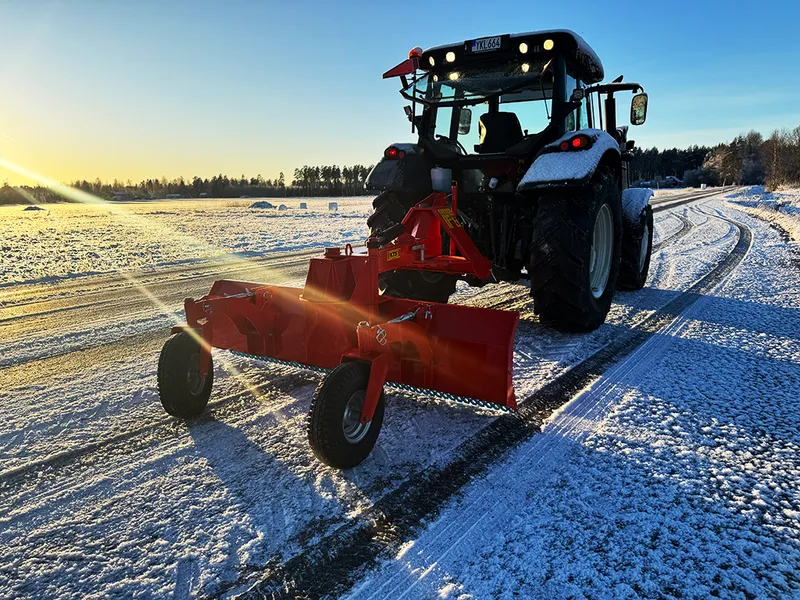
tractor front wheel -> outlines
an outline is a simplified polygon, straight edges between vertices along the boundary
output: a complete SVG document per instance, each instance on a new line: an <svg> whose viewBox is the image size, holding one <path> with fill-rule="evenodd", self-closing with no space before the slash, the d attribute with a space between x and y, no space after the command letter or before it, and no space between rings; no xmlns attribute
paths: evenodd
<svg viewBox="0 0 800 600"><path fill-rule="evenodd" d="M626 219L624 224L621 263L618 284L619 289L632 290L638 290L643 288L647 278L651 259L653 232L653 214L651 205L647 205L636 222L631 222Z"/></svg>
<svg viewBox="0 0 800 600"><path fill-rule="evenodd" d="M376 442L383 422L385 398L382 392L372 418L368 423L360 423L361 412L364 404L371 366L360 362L347 362L339 365L328 374L316 389L309 412L308 437L311 448L317 458L324 463L332 467L342 469L355 467L366 459Z"/></svg>
<svg viewBox="0 0 800 600"><path fill-rule="evenodd" d="M171 336L163 346L159 360L157 377L159 394L162 405L166 412L173 416L188 419L199 416L206 408L213 384L213 362L210 363L208 373L203 375L200 368L201 345L196 336L184 331Z"/></svg>

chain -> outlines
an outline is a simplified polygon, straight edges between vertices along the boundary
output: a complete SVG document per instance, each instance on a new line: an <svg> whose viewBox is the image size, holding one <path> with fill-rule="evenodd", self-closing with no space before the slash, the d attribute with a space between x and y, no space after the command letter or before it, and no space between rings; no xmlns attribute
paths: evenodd
<svg viewBox="0 0 800 600"><path fill-rule="evenodd" d="M514 409L490 402L425 388L421 388L397 382L386 382L385 387L393 391L430 397L435 399L478 407L489 410L512 414L517 413ZM232 354L245 358L303 370L308 370L319 373L328 373L331 369L290 361L250 354L241 351L231 350Z"/></svg>
<svg viewBox="0 0 800 600"><path fill-rule="evenodd" d="M286 366L298 369L309 370L320 373L326 373L331 369L326 369L321 367L313 366L293 361L289 361L256 355L234 350L229 350L233 354L245 358Z"/></svg>

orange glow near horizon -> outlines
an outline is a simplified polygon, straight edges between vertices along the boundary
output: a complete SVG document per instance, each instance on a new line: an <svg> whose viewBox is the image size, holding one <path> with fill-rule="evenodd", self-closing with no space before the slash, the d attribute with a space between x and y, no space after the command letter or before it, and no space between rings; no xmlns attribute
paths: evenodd
<svg viewBox="0 0 800 600"><path fill-rule="evenodd" d="M135 227L153 229L154 227L149 221L130 212L125 206L109 202L86 192L61 184L47 177L0 158L0 168L16 173L23 178L52 189L64 197L83 204L101 205L117 216L124 216L126 222ZM129 283L161 313L169 316L174 324L179 326L183 321L176 313L154 294L131 273L123 271L116 272ZM262 404L266 401L258 386L232 362L229 355L220 352L217 357L222 367ZM187 238L191 237L164 226L156 227L172 239L179 237ZM40 204L37 200L25 190L17 187L16 192L31 204ZM193 330L186 330L197 342L209 350L211 350L206 341ZM246 262L246 259L230 259L231 263ZM275 413L283 420L281 413L276 409ZM192 237L192 242L197 243Z"/></svg>

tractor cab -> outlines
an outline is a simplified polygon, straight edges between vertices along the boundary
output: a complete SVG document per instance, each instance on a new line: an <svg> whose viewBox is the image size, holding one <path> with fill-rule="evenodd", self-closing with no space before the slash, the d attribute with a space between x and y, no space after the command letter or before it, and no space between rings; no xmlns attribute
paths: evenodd
<svg viewBox="0 0 800 600"><path fill-rule="evenodd" d="M420 148L426 150L439 166L460 169L484 165L491 175L505 164L520 169L528 167L541 149L569 132L592 128L605 129L626 151L627 131L617 127L614 93L622 90L641 91L640 85L616 82L602 86L596 85L604 78L604 69L599 58L580 36L565 29L488 37L423 50L415 47L407 60L384 74L384 78L399 76L402 82L401 95L412 103L406 110L414 131L418 132ZM643 123L646 112L646 94L634 102L638 108L635 124ZM601 107L600 94L608 96Z"/></svg>

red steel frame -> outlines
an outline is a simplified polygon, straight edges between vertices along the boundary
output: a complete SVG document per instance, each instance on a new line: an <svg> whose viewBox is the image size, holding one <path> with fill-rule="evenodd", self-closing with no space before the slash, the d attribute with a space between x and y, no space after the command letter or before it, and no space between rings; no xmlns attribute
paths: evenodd
<svg viewBox="0 0 800 600"><path fill-rule="evenodd" d="M408 269L474 276L482 280L491 278L491 262L482 256L458 221L447 201L455 208L458 193L455 185L452 194L434 193L411 209L404 220L405 231L391 243L380 247L371 237L366 250L328 248L322 258L312 259L304 289L224 280L216 281L207 297L185 300L186 323L204 339L200 370L208 371L211 347L234 350L254 355L331 369L344 361L360 360L370 363L371 369L361 420L369 423L386 380L517 408L511 378L513 345L519 313L514 312L395 298L379 294L378 274L403 268ZM442 255L443 233L450 238L450 255Z"/></svg>

